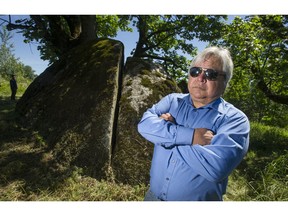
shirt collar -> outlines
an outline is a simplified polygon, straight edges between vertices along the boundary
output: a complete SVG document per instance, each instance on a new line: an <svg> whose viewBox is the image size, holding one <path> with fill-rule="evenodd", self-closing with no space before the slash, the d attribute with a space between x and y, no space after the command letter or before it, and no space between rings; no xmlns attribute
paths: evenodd
<svg viewBox="0 0 288 216"><path fill-rule="evenodd" d="M219 112L223 114L225 109L224 110L225 104L225 102L223 98L219 97L219 98L208 104L204 106L199 108L200 109L205 109L210 108L211 110L211 108L218 111ZM193 104L192 98L191 97L189 93L187 96L183 98L188 105L189 103L189 105L194 107ZM197 109L196 107L195 109Z"/></svg>

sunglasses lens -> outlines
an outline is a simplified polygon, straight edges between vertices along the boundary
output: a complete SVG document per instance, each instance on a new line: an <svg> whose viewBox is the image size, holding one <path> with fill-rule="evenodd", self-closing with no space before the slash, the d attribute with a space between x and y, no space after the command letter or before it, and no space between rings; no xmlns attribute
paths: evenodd
<svg viewBox="0 0 288 216"><path fill-rule="evenodd" d="M200 75L201 73L201 69L198 67L192 67L190 70L190 74L192 77L196 77Z"/></svg>
<svg viewBox="0 0 288 216"><path fill-rule="evenodd" d="M204 70L205 77L207 80L214 81L217 79L218 74L219 73L212 69L205 69L205 70L201 68L199 67L193 67L191 68L190 69L190 75L193 77L198 77L202 72L202 70Z"/></svg>
<svg viewBox="0 0 288 216"><path fill-rule="evenodd" d="M207 69L205 72L205 75L208 80L212 80L213 81L217 79L218 73L215 71L211 69Z"/></svg>

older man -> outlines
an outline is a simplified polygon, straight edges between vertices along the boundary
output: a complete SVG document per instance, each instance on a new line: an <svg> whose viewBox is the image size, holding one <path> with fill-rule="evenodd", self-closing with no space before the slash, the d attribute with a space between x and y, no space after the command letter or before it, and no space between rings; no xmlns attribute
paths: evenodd
<svg viewBox="0 0 288 216"><path fill-rule="evenodd" d="M231 104L227 102L221 97L224 92L226 87L232 76L233 70L233 63L228 50L216 47L209 47L193 59L189 72L189 77L188 84L189 94L180 94L176 93L168 95L150 108L145 112L138 126L138 130L141 135L148 140L154 143L154 150L150 174L150 187L146 195L144 200L150 201L154 200L173 201L195 201L222 200L223 193L225 194L228 181L228 177L241 161L247 152L249 144L249 134L250 128L248 119L245 114Z"/></svg>

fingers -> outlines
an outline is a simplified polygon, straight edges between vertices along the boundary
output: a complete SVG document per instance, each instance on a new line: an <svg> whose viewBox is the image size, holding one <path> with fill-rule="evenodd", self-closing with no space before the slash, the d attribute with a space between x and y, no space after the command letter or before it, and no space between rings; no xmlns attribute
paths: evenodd
<svg viewBox="0 0 288 216"><path fill-rule="evenodd" d="M208 130L203 134L203 136L204 138L211 141L214 135L212 131Z"/></svg>
<svg viewBox="0 0 288 216"><path fill-rule="evenodd" d="M197 128L194 130L194 134L192 144L198 144L203 146L206 145L210 144L212 139L214 135L213 132L205 128Z"/></svg>
<svg viewBox="0 0 288 216"><path fill-rule="evenodd" d="M169 121L175 123L174 117L169 113L164 113L166 114L163 114L159 117L167 121Z"/></svg>
<svg viewBox="0 0 288 216"><path fill-rule="evenodd" d="M159 117L166 120L168 120L169 116L169 113L164 113L166 114L163 114Z"/></svg>
<svg viewBox="0 0 288 216"><path fill-rule="evenodd" d="M194 131L193 137L192 144L198 144L204 146L204 145L208 145L210 144L213 137L214 137L214 133L206 128L195 128ZM160 118L170 122L175 123L175 120L173 116L169 113L165 113L158 117Z"/></svg>

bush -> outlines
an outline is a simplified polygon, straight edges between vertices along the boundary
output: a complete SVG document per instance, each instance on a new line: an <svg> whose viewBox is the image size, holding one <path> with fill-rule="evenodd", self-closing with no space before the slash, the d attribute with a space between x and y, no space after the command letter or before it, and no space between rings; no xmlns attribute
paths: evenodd
<svg viewBox="0 0 288 216"><path fill-rule="evenodd" d="M250 145L250 150L257 151L257 153L262 155L263 156L268 156L270 157L273 152L275 152L277 157L279 154L283 153L283 150L287 149L288 137L288 131L282 128L276 127L268 126L258 123L251 123Z"/></svg>

